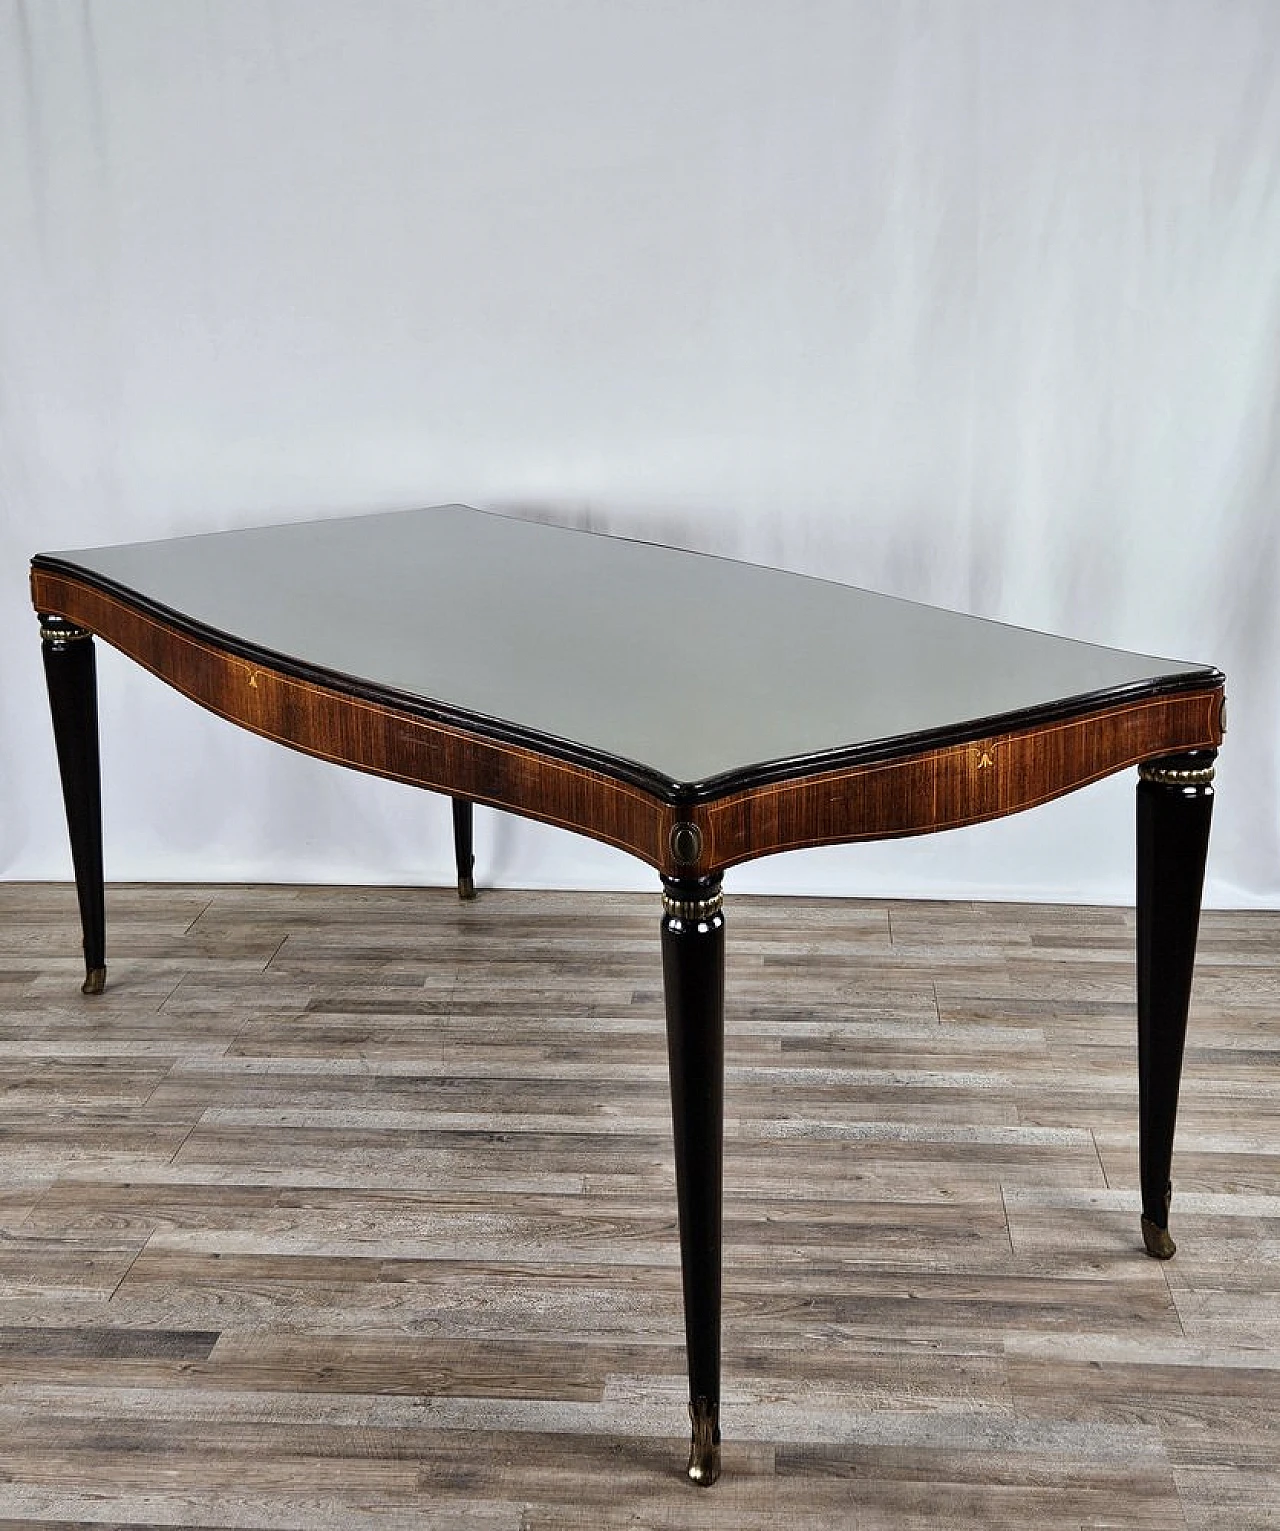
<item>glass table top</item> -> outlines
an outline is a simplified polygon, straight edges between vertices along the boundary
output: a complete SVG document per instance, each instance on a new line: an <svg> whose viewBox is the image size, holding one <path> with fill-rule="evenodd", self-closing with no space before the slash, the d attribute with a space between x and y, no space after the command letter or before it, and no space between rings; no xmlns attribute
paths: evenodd
<svg viewBox="0 0 1280 1531"><path fill-rule="evenodd" d="M741 562L449 506L318 521L39 556L37 564L78 570L96 582L177 615L204 631L382 691L426 702L642 769L672 784L699 785L756 767L923 736L998 731L980 726L1030 711L1068 710L1074 701L1220 683L1212 667L1119 651Z"/></svg>

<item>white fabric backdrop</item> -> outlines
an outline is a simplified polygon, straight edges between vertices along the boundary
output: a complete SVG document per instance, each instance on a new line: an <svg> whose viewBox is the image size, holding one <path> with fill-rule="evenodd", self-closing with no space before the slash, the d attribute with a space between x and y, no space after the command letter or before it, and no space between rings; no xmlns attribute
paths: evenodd
<svg viewBox="0 0 1280 1531"><path fill-rule="evenodd" d="M24 565L32 551L451 499L725 552L1108 643L1217 663L1229 673L1232 731L1222 760L1208 899L1229 905L1278 903L1277 718L1280 630L1280 5L1258 2L761 0L221 0L0 1L0 877L64 878L69 868ZM445 800L309 762L213 720L104 648L100 669L109 877L440 882L451 876ZM1026 816L926 840L793 854L734 872L734 889L1128 901L1131 892L1131 773ZM481 882L651 888L648 870L586 840L482 811L477 825Z"/></svg>

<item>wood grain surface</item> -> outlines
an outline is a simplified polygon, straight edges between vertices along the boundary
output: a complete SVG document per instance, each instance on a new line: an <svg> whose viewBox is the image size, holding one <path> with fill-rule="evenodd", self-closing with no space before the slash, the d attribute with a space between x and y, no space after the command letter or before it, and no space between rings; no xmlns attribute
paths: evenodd
<svg viewBox="0 0 1280 1531"><path fill-rule="evenodd" d="M1269 1527L1280 1525L1280 1073L1280 914L1205 914L1175 1160L1177 1257L1166 1266L1143 1256L1138 1225L1132 915L1110 909L728 899L724 1479L705 1495L684 1483L684 1368L655 897L496 892L462 906L451 889L110 888L111 983L102 997L83 998L73 890L0 884L0 1044L4 1057L0 1240L0 1526L655 1528L905 1531L922 1528Z"/></svg>

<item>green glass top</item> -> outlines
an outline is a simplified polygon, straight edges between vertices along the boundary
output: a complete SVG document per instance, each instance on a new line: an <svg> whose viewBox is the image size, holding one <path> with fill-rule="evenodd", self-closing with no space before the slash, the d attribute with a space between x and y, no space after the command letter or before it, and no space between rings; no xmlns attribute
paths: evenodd
<svg viewBox="0 0 1280 1531"><path fill-rule="evenodd" d="M1101 647L740 562L449 506L204 535L40 556L39 563L69 566L217 633L305 665L511 726L514 732L557 740L677 784L695 784L763 765L957 729L1079 699L1220 680L1211 668Z"/></svg>

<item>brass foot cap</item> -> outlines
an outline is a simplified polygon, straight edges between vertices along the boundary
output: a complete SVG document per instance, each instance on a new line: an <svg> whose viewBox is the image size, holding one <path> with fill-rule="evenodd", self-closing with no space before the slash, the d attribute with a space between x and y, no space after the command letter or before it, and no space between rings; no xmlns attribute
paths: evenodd
<svg viewBox="0 0 1280 1531"><path fill-rule="evenodd" d="M82 985L82 993L86 995L98 995L104 991L106 974L105 966L88 970L87 975Z"/></svg>
<svg viewBox="0 0 1280 1531"><path fill-rule="evenodd" d="M470 901L476 899L476 890L472 874L459 875L458 882L458 895L461 901Z"/></svg>
<svg viewBox="0 0 1280 1531"><path fill-rule="evenodd" d="M697 1486L707 1488L716 1482L720 1474L720 1433L718 1423L718 1405L701 1397L690 1403L689 1410L692 1427L692 1438L688 1465L686 1470L688 1478Z"/></svg>
<svg viewBox="0 0 1280 1531"><path fill-rule="evenodd" d="M1161 1228L1143 1216L1141 1224L1146 1252L1153 1258L1167 1260L1174 1255L1176 1248L1167 1228Z"/></svg>
<svg viewBox="0 0 1280 1531"><path fill-rule="evenodd" d="M691 1449L690 1458L687 1468L687 1476L697 1486L707 1488L714 1484L720 1475L720 1448L718 1444L711 1446L709 1450L704 1452L695 1444Z"/></svg>

